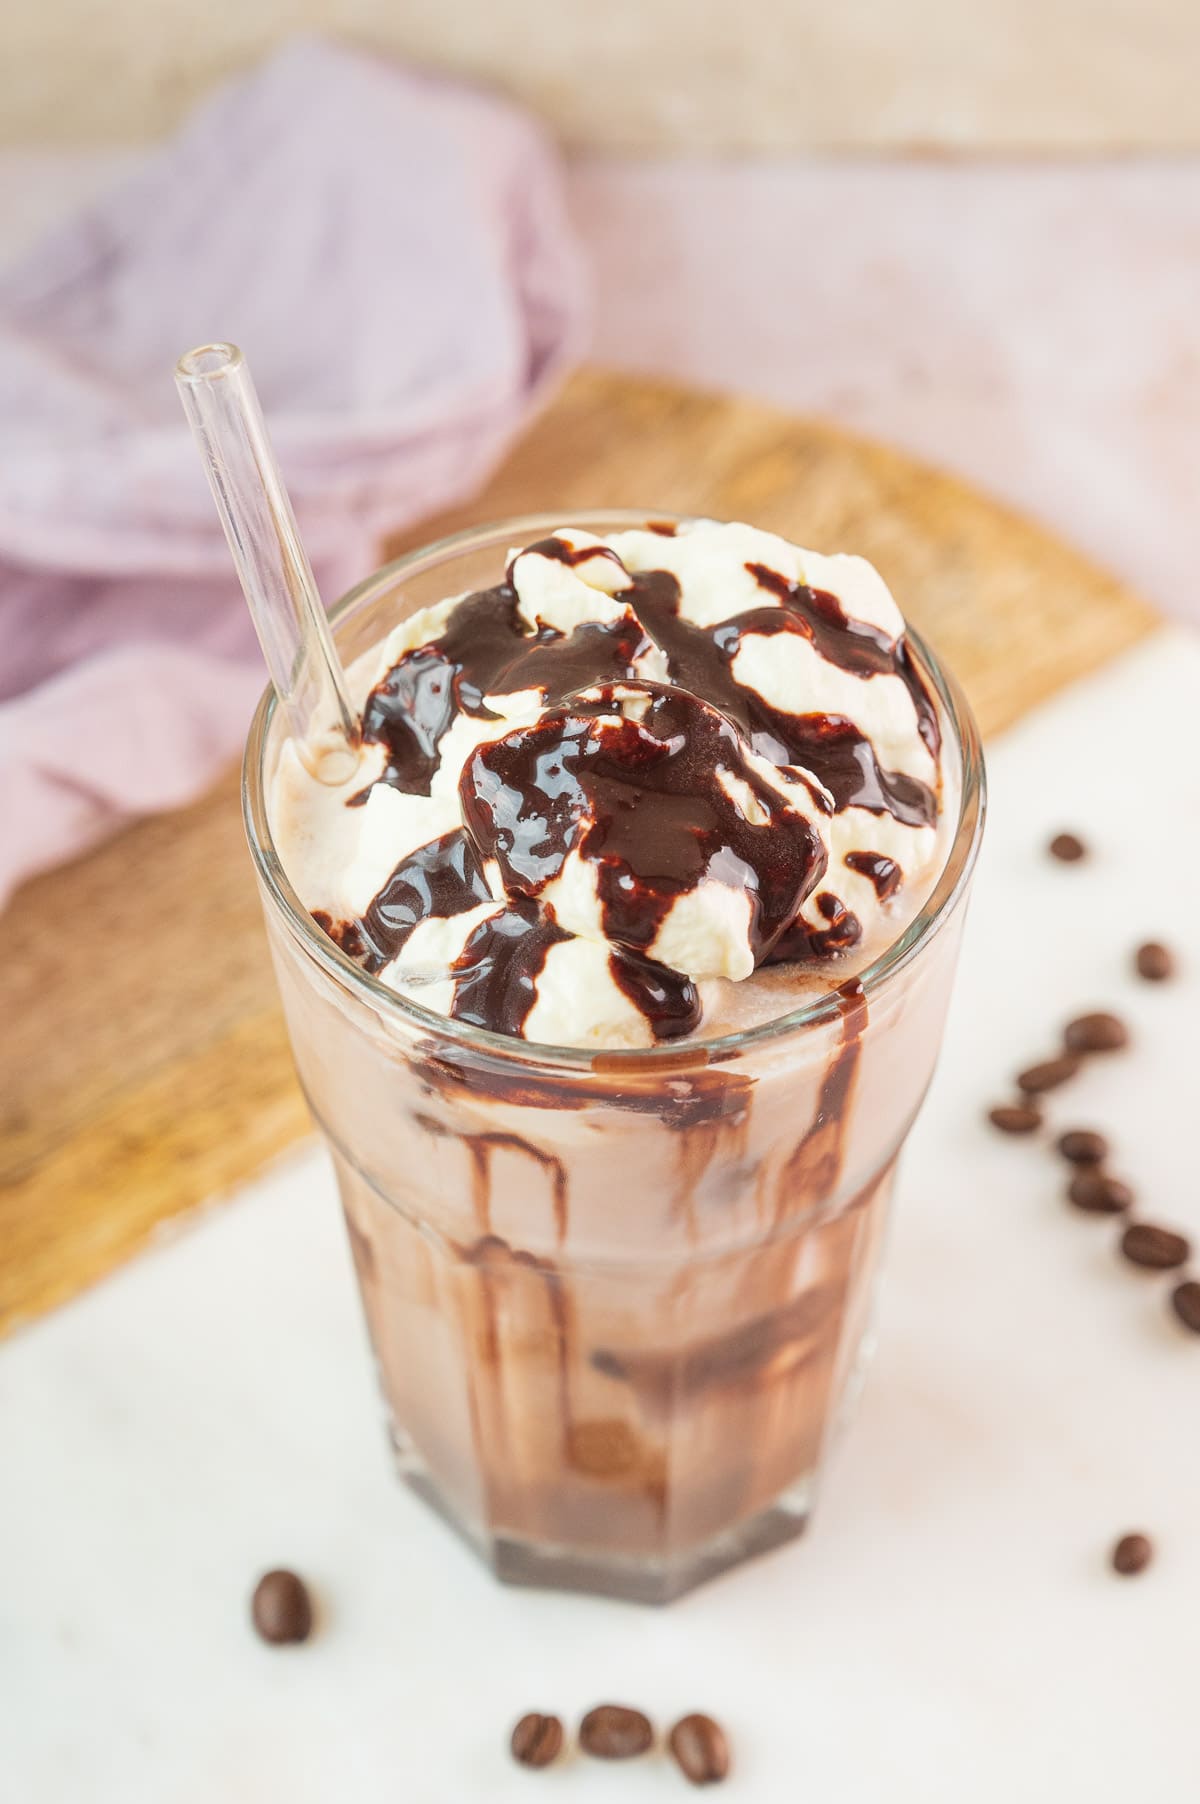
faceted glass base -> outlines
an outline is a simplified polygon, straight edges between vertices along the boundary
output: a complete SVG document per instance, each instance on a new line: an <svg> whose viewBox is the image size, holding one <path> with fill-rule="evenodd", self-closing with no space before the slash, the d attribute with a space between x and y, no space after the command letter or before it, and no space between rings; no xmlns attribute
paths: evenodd
<svg viewBox="0 0 1200 1804"><path fill-rule="evenodd" d="M574 1591L648 1604L665 1605L746 1560L782 1546L802 1533L811 1510L812 1478L791 1487L768 1508L699 1545L664 1556L642 1555L629 1557L491 1535L464 1522L447 1504L422 1459L405 1437L393 1433L397 1467L402 1480L461 1537L501 1581L514 1585Z"/></svg>

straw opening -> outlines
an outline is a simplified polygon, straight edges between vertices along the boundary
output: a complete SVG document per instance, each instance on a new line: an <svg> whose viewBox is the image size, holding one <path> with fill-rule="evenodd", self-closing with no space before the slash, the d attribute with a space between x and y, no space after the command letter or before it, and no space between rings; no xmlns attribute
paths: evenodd
<svg viewBox="0 0 1200 1804"><path fill-rule="evenodd" d="M214 343L196 347L183 354L178 360L177 373L181 379L190 382L216 379L236 367L241 360L241 353L237 346L229 343Z"/></svg>

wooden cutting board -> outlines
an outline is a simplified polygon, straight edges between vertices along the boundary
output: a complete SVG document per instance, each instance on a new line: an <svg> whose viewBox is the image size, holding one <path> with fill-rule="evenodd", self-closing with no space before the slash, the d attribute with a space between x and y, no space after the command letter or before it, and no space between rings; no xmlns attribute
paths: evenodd
<svg viewBox="0 0 1200 1804"><path fill-rule="evenodd" d="M5 916L0 984L0 1333L65 1299L130 1255L165 1221L239 1183L309 1130L276 1001L238 809L235 771L194 807L132 826L91 854L26 885ZM586 371L575 378L473 504L394 539L385 555L470 522L537 510L631 507L748 519L820 550L855 549L877 563L908 613L962 679L986 734L995 733L1061 687L1128 647L1156 624L1148 607L1051 536L949 477L821 422L797 420L756 404L617 375Z"/></svg>

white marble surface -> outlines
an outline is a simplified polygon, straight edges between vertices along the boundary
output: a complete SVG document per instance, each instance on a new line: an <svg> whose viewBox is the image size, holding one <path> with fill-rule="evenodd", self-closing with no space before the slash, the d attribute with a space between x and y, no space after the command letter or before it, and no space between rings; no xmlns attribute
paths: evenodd
<svg viewBox="0 0 1200 1804"><path fill-rule="evenodd" d="M642 1703L658 1718L706 1706L728 1721L738 1756L729 1799L887 1804L1175 1804L1194 1790L1196 1610L1200 1594L1200 1345L1167 1316L1165 1282L1117 1260L1112 1223L1078 1216L1061 1203L1062 1174L1046 1148L997 1137L980 1110L1080 1006L1112 1004L1133 1022L1136 1046L1090 1070L1052 1106L1056 1124L1103 1124L1153 1217L1200 1231L1191 1142L1200 1036L1200 780L1193 749L1200 643L1169 633L1030 719L992 752L993 810L946 1053L902 1174L877 1361L806 1538L663 1611L502 1589L391 1477L328 1167L309 1151L91 1294L0 1347L0 1795L16 1804L330 1804L460 1804L534 1798L651 1800L685 1796L679 1776L658 1760L620 1771L582 1761L540 1777L513 1769L503 1749L510 1720L531 1705L573 1715L606 1696ZM326 1617L317 1640L295 1651L261 1647L246 1625L247 1592L260 1569L291 1562L315 1583ZM1180 947L1187 964L1177 984L1151 987L1129 975L1130 947L1152 931ZM1118 1580L1105 1566L1111 1539L1133 1526L1153 1533L1160 1555L1140 1580ZM1089 865L1054 865L1040 848L1065 823L1095 842Z"/></svg>

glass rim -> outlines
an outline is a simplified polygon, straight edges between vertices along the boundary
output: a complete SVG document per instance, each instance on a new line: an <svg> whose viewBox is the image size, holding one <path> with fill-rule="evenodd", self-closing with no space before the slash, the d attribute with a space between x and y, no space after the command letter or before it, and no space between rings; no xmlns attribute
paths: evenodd
<svg viewBox="0 0 1200 1804"><path fill-rule="evenodd" d="M293 888L276 850L268 819L263 765L279 698L269 683L259 700L248 732L242 767L242 806L246 835L260 882L298 947L337 984L404 1028L438 1036L467 1050L514 1064L587 1074L648 1071L667 1076L724 1060L832 1019L840 1012L841 998L836 985L782 1015L733 1032L630 1049L581 1048L520 1039L439 1014L386 985L351 960L317 925ZM925 903L899 936L855 975L868 1000L907 967L948 921L964 895L977 858L986 809L986 782L979 730L962 690L916 630L906 623L906 635L953 729L960 756L959 814L943 865ZM647 528L650 523L677 525L693 517L667 509L579 509L509 517L472 526L417 547L377 568L342 595L328 610L335 637L340 622L399 583L464 553L504 542L507 548L566 525L602 530Z"/></svg>

